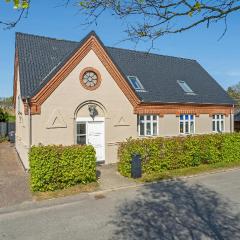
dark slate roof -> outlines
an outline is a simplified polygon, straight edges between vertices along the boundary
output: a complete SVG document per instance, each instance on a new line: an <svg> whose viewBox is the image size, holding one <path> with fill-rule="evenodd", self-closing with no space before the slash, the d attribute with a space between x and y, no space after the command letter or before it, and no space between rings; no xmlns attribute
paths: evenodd
<svg viewBox="0 0 240 240"><path fill-rule="evenodd" d="M128 81L126 76L130 75L137 76L146 91L136 93L142 102L151 103L194 103L217 104L233 104L234 102L220 86L201 66L197 61L188 59L166 56L155 54L124 49L108 47L103 46L106 50L113 61L125 77L126 81ZM22 97L33 96L40 90L81 46L90 35L94 34L103 45L94 32L90 32L83 40L79 42L68 41L33 35L20 33L16 33L16 49L18 50L21 92ZM186 94L178 84L176 80L182 80L186 82L196 94L192 95Z"/></svg>

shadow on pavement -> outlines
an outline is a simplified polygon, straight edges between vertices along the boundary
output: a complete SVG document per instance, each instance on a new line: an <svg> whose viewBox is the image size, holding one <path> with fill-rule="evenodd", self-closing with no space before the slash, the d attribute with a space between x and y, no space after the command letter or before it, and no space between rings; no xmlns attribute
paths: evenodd
<svg viewBox="0 0 240 240"><path fill-rule="evenodd" d="M171 181L158 184L149 185L139 191L135 199L124 203L118 206L116 214L112 218L111 224L115 230L113 239L129 239L133 240L138 239L179 239L183 240L192 239L219 239L240 239L240 215L238 211L237 215L230 206L229 203L224 201L217 193L199 185L191 186L182 181Z"/></svg>

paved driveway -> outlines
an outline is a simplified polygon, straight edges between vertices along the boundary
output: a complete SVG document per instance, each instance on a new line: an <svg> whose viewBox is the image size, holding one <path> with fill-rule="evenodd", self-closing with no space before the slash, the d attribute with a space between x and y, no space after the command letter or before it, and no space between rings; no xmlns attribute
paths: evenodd
<svg viewBox="0 0 240 240"><path fill-rule="evenodd" d="M207 239L220 240L240 240L240 169L236 170L196 177L175 181L168 181L142 186L137 186L126 189L104 193L100 196L96 196L96 193L75 196L66 201L66 199L60 199L39 203L32 203L31 205L20 208L16 208L5 212L0 210L0 239L3 240L43 240L89 240L93 239L104 240L137 240L141 239L186 240L190 239L199 240Z"/></svg>
<svg viewBox="0 0 240 240"><path fill-rule="evenodd" d="M3 207L12 205L26 201L31 199L31 195L28 189L28 176L24 171L19 160L16 152L14 146L7 142L5 143L0 143L0 208Z"/></svg>

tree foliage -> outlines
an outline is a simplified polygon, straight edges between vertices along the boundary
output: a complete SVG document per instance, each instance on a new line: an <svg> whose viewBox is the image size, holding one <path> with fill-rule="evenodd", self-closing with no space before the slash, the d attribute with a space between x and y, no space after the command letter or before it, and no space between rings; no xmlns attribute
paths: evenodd
<svg viewBox="0 0 240 240"><path fill-rule="evenodd" d="M9 117L8 113L1 108L0 109L0 122L7 122L9 118Z"/></svg>
<svg viewBox="0 0 240 240"><path fill-rule="evenodd" d="M227 92L231 98L232 97L236 102L236 105L235 105L237 109L240 109L240 81L239 83L228 88Z"/></svg>
<svg viewBox="0 0 240 240"><path fill-rule="evenodd" d="M4 27L7 28L7 29L15 27L20 21L24 15L24 13L26 17L27 16L29 7L30 7L30 0L6 0L4 1L8 4L13 4L13 9L17 11L18 11L18 15L16 19L12 21L8 21L0 20L0 25L6 26Z"/></svg>
<svg viewBox="0 0 240 240"><path fill-rule="evenodd" d="M95 22L102 13L107 10L111 12L111 13L127 20L128 26L126 30L131 40L148 39L153 40L167 34L179 33L190 29L204 23L208 27L213 23L223 20L225 23L225 28L222 34L225 34L227 27L227 18L232 13L240 10L240 1L238 0L191 0L128 0L118 1L112 0L85 0L79 2L80 10L88 16L88 22L91 23Z"/></svg>
<svg viewBox="0 0 240 240"><path fill-rule="evenodd" d="M18 8L27 9L29 6L29 1L27 0L4 0L8 3L12 2L13 4L14 9L20 9Z"/></svg>
<svg viewBox="0 0 240 240"><path fill-rule="evenodd" d="M86 16L86 20L85 24L89 24L96 23L98 19L103 13L107 11L116 16L126 21L127 25L126 30L130 40L139 40L141 39L154 40L164 35L184 32L199 25L203 24L208 28L212 23L216 23L222 21L226 24L223 30L222 36L227 32L227 18L234 12L240 12L240 0L157 0L80 0L55 0L56 4L63 3L62 6L74 5L80 12ZM13 3L13 8L19 11L19 16L15 21L9 22L0 21L0 24L4 24L8 28L15 27L16 25L21 19L24 13L27 13L30 6L30 0L4 0L8 3Z"/></svg>

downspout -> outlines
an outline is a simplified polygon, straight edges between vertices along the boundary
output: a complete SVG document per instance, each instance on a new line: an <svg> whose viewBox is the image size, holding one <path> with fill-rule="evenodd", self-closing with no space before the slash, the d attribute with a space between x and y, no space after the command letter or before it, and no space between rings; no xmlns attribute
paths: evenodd
<svg viewBox="0 0 240 240"><path fill-rule="evenodd" d="M29 143L28 147L30 151L30 149L32 144L32 133L31 118L31 100L30 96L27 96L26 101L27 101L28 111L28 131L29 137L28 135L29 139Z"/></svg>
<svg viewBox="0 0 240 240"><path fill-rule="evenodd" d="M234 115L233 117L234 111L233 112L234 107L234 103L233 106L231 109L230 119L230 123L231 125L230 126L231 132L234 132Z"/></svg>

